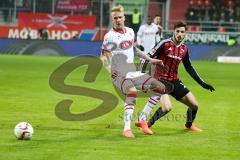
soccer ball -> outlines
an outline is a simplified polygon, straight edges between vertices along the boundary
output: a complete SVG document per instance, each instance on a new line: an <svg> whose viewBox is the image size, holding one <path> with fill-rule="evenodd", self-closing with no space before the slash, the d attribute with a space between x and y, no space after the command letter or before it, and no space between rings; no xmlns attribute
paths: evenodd
<svg viewBox="0 0 240 160"><path fill-rule="evenodd" d="M17 124L14 129L14 133L17 139L20 140L29 140L31 139L34 132L33 128L31 124L26 122L21 122Z"/></svg>

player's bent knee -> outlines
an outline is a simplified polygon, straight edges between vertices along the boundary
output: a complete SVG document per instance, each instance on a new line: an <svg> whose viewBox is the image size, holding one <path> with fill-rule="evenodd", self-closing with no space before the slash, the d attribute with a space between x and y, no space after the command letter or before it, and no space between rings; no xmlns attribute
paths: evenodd
<svg viewBox="0 0 240 160"><path fill-rule="evenodd" d="M161 95L165 93L165 87L163 86L156 86L151 90L154 91L156 93L160 94Z"/></svg>
<svg viewBox="0 0 240 160"><path fill-rule="evenodd" d="M161 95L165 93L165 85L162 83L156 80L152 82L151 85L151 90L155 92L156 93L160 94Z"/></svg>
<svg viewBox="0 0 240 160"><path fill-rule="evenodd" d="M137 91L135 87L132 87L128 89L126 94L129 95L127 94L137 95Z"/></svg>

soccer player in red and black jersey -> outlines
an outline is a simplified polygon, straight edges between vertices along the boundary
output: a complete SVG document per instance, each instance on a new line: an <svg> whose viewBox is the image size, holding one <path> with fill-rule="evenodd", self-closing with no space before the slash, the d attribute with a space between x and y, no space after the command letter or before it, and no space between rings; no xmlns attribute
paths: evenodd
<svg viewBox="0 0 240 160"><path fill-rule="evenodd" d="M180 81L178 74L178 66L182 61L186 70L195 81L204 88L212 92L212 91L216 90L213 87L202 80L193 67L190 60L188 48L182 43L184 39L186 34L186 30L187 26L185 22L180 21L180 22L175 23L174 28L173 37L160 42L153 48L149 54L150 55L163 61L165 67L158 66L158 64L152 73L154 77L160 81L164 81L171 82L174 86L173 91L169 94L179 101L188 106L186 123L185 128L186 130L195 131L200 131L202 130L192 124L197 114L198 108L198 104L194 96L184 84ZM153 109L160 100L162 107L159 108L148 122L149 127L153 125L155 121L159 119L165 115L170 111L172 107L171 102L169 96L167 94L160 96L151 96L148 101L145 108ZM147 62L146 60L141 69L144 72Z"/></svg>

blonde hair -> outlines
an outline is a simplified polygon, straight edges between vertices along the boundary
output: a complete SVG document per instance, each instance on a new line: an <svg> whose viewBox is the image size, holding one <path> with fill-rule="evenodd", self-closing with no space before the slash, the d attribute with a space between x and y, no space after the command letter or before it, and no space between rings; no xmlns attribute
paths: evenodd
<svg viewBox="0 0 240 160"><path fill-rule="evenodd" d="M119 5L112 7L111 12L124 12L124 9L122 5Z"/></svg>

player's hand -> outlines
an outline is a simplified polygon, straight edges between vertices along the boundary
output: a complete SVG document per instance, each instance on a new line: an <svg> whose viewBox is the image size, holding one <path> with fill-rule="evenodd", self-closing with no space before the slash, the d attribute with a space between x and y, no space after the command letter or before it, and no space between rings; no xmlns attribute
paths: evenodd
<svg viewBox="0 0 240 160"><path fill-rule="evenodd" d="M215 91L214 87L206 83L203 83L201 86L206 89L212 91L210 92Z"/></svg>
<svg viewBox="0 0 240 160"><path fill-rule="evenodd" d="M159 64L160 66L164 66L163 62L162 61L162 60L150 58L152 59L149 61L151 64Z"/></svg>
<svg viewBox="0 0 240 160"><path fill-rule="evenodd" d="M144 51L144 47L141 45L139 45L138 48L142 51Z"/></svg>

